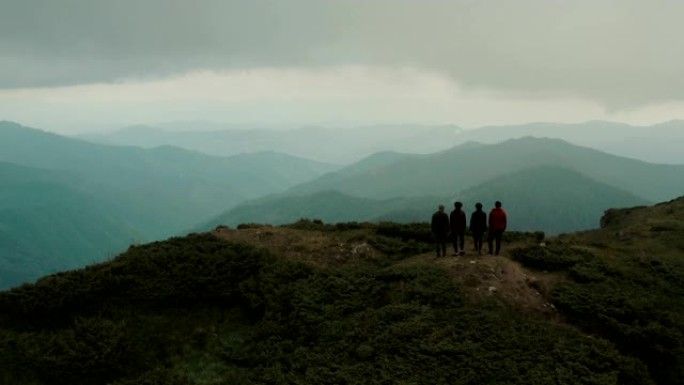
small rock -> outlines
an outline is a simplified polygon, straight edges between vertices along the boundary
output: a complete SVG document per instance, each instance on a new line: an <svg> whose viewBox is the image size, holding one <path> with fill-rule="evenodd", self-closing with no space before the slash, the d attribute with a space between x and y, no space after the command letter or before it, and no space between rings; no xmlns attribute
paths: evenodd
<svg viewBox="0 0 684 385"><path fill-rule="evenodd" d="M490 294L496 291L497 290L496 287L492 286L491 285L488 289L488 290Z"/></svg>
<svg viewBox="0 0 684 385"><path fill-rule="evenodd" d="M473 264L474 264L478 261L472 260L468 263Z"/></svg>

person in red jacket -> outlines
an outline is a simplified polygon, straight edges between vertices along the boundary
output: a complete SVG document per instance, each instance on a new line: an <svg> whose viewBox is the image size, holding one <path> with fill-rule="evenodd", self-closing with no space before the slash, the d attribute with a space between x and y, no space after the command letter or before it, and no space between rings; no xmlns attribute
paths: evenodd
<svg viewBox="0 0 684 385"><path fill-rule="evenodd" d="M507 215L503 208L500 201L495 201L495 208L490 211L489 216L489 230L488 239L489 253L491 256L493 249L493 242L496 242L495 254L499 255L501 247L502 236L507 226Z"/></svg>
<svg viewBox="0 0 684 385"><path fill-rule="evenodd" d="M463 204L460 202L454 202L454 210L450 214L450 228L453 242L454 256L461 254L461 255L465 254L465 249L464 251L465 244L466 216L465 212L462 210Z"/></svg>

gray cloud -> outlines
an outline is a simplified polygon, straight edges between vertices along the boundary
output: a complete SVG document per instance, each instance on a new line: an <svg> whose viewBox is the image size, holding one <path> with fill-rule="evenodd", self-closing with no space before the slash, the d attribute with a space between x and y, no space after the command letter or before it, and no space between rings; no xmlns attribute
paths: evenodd
<svg viewBox="0 0 684 385"><path fill-rule="evenodd" d="M122 79L160 77L202 69L216 70L260 66L314 67L348 64L421 67L447 74L464 86L499 92L527 95L575 96L597 100L612 109L684 99L684 46L678 43L684 32L684 2L673 0L489 0L399 0L163 0L0 0L0 88L16 88L118 81Z"/></svg>

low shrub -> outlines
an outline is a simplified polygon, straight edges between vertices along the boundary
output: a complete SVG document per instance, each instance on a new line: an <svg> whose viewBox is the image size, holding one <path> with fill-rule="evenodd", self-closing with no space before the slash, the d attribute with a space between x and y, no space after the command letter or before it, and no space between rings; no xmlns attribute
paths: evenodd
<svg viewBox="0 0 684 385"><path fill-rule="evenodd" d="M382 222L377 225L375 232L376 234L384 237L397 239L405 242L412 240L421 243L433 243L433 236L431 232L430 225L427 223L414 223L404 224L389 222Z"/></svg>
<svg viewBox="0 0 684 385"><path fill-rule="evenodd" d="M114 382L108 385L195 385L184 375L173 371L167 368L158 367L134 378Z"/></svg>
<svg viewBox="0 0 684 385"><path fill-rule="evenodd" d="M333 269L321 269L277 257L245 245L227 243L209 235L197 235L134 247L111 262L46 278L40 282L0 294L0 379L13 384L138 385L210 383L199 367L214 365L212 383L293 384L350 383L379 384L402 383L456 384L517 383L652 384L642 361L650 363L651 374L665 384L677 384L682 358L682 321L681 292L682 262L634 257L622 269L587 264L592 259L575 250L574 275L590 277L583 281L571 281L557 287L553 294L554 303L571 321L595 334L590 338L576 330L518 314L495 300L473 303L467 300L455 280L443 268L413 265L393 266L360 262ZM381 233L370 233L369 240L386 242L386 248L431 247L421 239L426 225L385 226ZM545 250L531 249L542 265L559 265ZM223 319L237 308L242 316L239 327ZM587 272L599 272L607 278L598 278Z"/></svg>
<svg viewBox="0 0 684 385"><path fill-rule="evenodd" d="M600 335L614 342L624 354L637 357L648 365L652 377L660 384L680 384L684 374L684 299L681 295L684 291L684 261L642 256L638 257L625 257L612 261L605 258L581 261L569 269L570 281L559 284L552 293L553 303L571 322L594 334Z"/></svg>
<svg viewBox="0 0 684 385"><path fill-rule="evenodd" d="M532 268L539 270L552 271L557 271L566 269L573 266L582 261L592 260L594 257L590 252L572 248L560 246L553 246L547 247L536 245L535 246L516 248L511 250L512 258L526 266Z"/></svg>
<svg viewBox="0 0 684 385"><path fill-rule="evenodd" d="M247 369L250 384L280 384L361 383L368 384L409 383L452 384L496 383L524 384L537 383L581 383L588 384L649 383L648 375L640 361L621 356L607 341L586 337L571 330L521 316L494 302L475 304L468 303L457 285L443 270L424 266L410 266L386 268L367 266L328 271L312 271L310 275L289 276L286 282L271 281L270 286L287 285L287 294L267 298L264 318L255 325L255 331L240 345L225 350L226 361Z"/></svg>

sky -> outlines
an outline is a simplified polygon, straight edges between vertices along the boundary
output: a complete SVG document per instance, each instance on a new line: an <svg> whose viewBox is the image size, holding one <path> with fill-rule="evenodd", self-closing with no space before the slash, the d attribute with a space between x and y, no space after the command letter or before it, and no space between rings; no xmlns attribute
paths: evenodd
<svg viewBox="0 0 684 385"><path fill-rule="evenodd" d="M515 124L540 121L577 122L600 119L643 125L684 118L684 44L679 43L684 33L684 2L675 0L163 0L0 0L0 118L66 134L106 130L137 124L195 120L280 127L317 124L339 126L386 123L453 124L468 128L497 124Z"/></svg>

